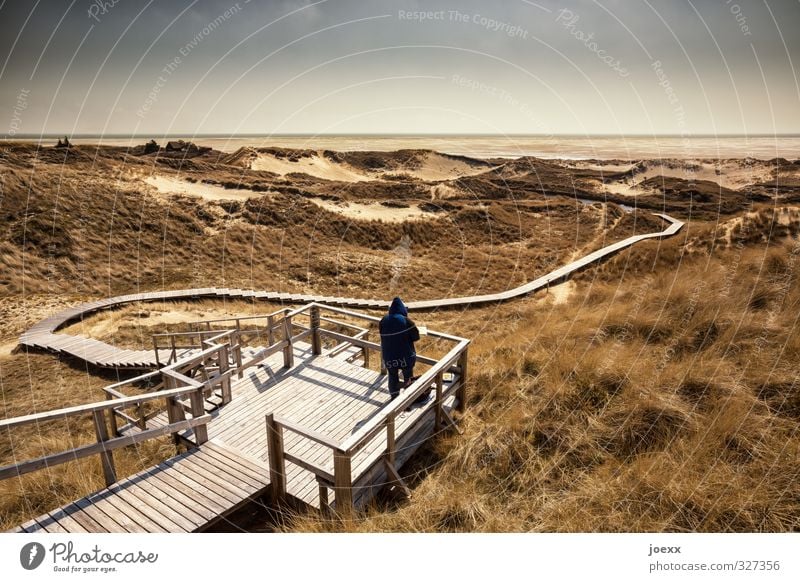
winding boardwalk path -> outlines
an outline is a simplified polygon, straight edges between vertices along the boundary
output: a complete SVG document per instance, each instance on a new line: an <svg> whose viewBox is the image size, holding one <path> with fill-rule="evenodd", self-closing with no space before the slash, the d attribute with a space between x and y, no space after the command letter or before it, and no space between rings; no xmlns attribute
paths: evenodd
<svg viewBox="0 0 800 582"><path fill-rule="evenodd" d="M155 368L157 364L154 350L125 350L103 342L86 337L55 333L58 329L91 313L129 303L181 299L220 298L250 298L287 303L307 303L316 302L339 306L372 309L385 309L389 302L385 300L370 300L353 298L220 288L201 288L195 289L155 292L126 295L85 303L57 313L37 323L20 336L19 345L32 348L43 349L77 358L99 367L141 369ZM565 280L574 273L641 241L671 237L680 231L684 223L665 214L654 214L667 222L668 226L663 231L632 236L597 250L521 286L499 293L411 302L407 304L409 310L427 310L487 304L501 302L527 295ZM170 357L166 350L160 360L165 361Z"/></svg>

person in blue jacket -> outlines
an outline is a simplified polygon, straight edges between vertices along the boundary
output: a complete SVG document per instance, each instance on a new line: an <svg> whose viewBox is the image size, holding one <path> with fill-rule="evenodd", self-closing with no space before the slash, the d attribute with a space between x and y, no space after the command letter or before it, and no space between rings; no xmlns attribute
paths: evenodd
<svg viewBox="0 0 800 582"><path fill-rule="evenodd" d="M404 383L407 387L411 382L416 358L414 343L420 339L419 331L414 323L408 316L407 308L399 297L394 297L388 312L380 321L379 326L383 362L389 376L388 385L391 399L394 400L400 393L399 372L403 371Z"/></svg>

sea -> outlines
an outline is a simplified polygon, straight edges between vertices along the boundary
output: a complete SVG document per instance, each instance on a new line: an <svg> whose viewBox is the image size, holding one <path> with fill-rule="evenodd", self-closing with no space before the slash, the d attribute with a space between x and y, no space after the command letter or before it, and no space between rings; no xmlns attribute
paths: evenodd
<svg viewBox="0 0 800 582"><path fill-rule="evenodd" d="M428 149L450 154L481 158L513 158L531 156L548 159L602 160L675 159L733 159L750 158L767 160L780 157L792 160L800 158L800 135L733 135L711 136L647 135L546 136L542 135L336 135L224 135L214 134L176 135L77 135L69 139L74 144L98 144L134 147L152 139L163 145L168 140L182 139L226 152L232 152L242 147L273 147L344 151L391 151L403 149ZM52 145L59 135L15 137L12 141L24 141Z"/></svg>

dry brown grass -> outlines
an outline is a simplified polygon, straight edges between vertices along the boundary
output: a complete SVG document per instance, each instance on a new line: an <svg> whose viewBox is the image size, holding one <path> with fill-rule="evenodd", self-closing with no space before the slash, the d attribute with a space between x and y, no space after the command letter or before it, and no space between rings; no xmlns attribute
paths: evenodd
<svg viewBox="0 0 800 582"><path fill-rule="evenodd" d="M475 338L471 348L472 378L470 405L461 422L464 436L443 435L431 443L421 458L403 470L415 489L410 502L384 497L361 519L346 523L320 521L315 515L296 516L285 529L313 531L792 531L800 527L800 433L800 391L795 374L800 336L797 325L797 309L800 299L792 240L769 249L754 246L725 251L715 257L693 252L669 269L640 267L661 263L661 257L630 263L624 255L612 260L596 273L587 272L571 302L562 306L535 299L458 316L438 314L453 331ZM668 257L676 254L673 242L660 244ZM775 287L762 299L759 290L765 283ZM623 280L611 283L614 272Z"/></svg>
<svg viewBox="0 0 800 582"><path fill-rule="evenodd" d="M0 389L3 405L2 416L6 418L102 400L100 388L114 381L109 376L101 377L72 361L61 361L52 355L23 352L0 357ZM105 486L98 457L91 457L29 474L22 477L0 481L0 530L8 529ZM31 459L97 441L91 419L87 416L30 425L5 432L0 435L0 465ZM153 439L138 446L114 452L115 463L119 477L126 476L157 463L175 454L175 448L169 439Z"/></svg>
<svg viewBox="0 0 800 582"><path fill-rule="evenodd" d="M244 201L207 201L186 197L153 196L137 176L151 172L167 173L179 179L231 175L232 167L190 164L179 173L163 164L125 156L111 149L75 148L66 161L49 150L36 151L19 145L0 152L0 220L4 226L0 235L0 295L54 294L113 295L140 289L219 286L318 292L365 297L385 294L387 287L418 299L504 290L550 270L575 248L590 245L601 231L602 211L565 199L518 199L491 201L481 208L474 198L443 204L435 220L397 225L379 221L353 220L315 205L309 198L323 194L346 199L383 198L380 192L355 193L336 183L276 187L267 194ZM621 228L608 233L608 239L628 234ZM427 189L415 200L430 203ZM647 230L642 221L637 232Z"/></svg>

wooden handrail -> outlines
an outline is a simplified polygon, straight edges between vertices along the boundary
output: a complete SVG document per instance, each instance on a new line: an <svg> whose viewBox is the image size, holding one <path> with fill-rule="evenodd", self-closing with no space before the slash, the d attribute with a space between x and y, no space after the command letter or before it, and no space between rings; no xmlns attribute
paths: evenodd
<svg viewBox="0 0 800 582"><path fill-rule="evenodd" d="M160 371L156 370L156 371L151 372L126 380L115 383L108 386L105 388L113 389L150 378L155 376L160 375Z"/></svg>
<svg viewBox="0 0 800 582"><path fill-rule="evenodd" d="M160 391L137 396L132 396L113 400L81 405L8 419L0 420L0 429L12 428L38 422L62 419L99 410L104 410L116 408L125 409L143 403L163 398L183 396L197 390L197 386L184 386L184 387Z"/></svg>
<svg viewBox="0 0 800 582"><path fill-rule="evenodd" d="M369 349L376 352L381 352L381 345L356 336L350 336L329 330L320 329L320 334L324 336L354 345L360 347ZM423 364L434 365L440 361L420 354L416 354L416 361Z"/></svg>
<svg viewBox="0 0 800 582"><path fill-rule="evenodd" d="M360 347L365 348L365 346L359 346L351 341L349 340L347 341L343 341L338 345L334 348L329 351L328 354L330 357L334 357L343 351L352 346ZM357 333L350 339L369 341L364 339L369 332L369 330L363 330L363 331ZM324 335L325 330L321 329L319 334Z"/></svg>
<svg viewBox="0 0 800 582"><path fill-rule="evenodd" d="M196 389L202 388L206 385L204 384L171 369L164 368L162 370L162 374L169 377L173 378L182 382L187 386L192 387ZM163 392L159 393L163 395Z"/></svg>
<svg viewBox="0 0 800 582"><path fill-rule="evenodd" d="M356 318L372 322L379 323L381 319L381 317L374 316L320 303L314 303L312 305L318 305L322 309L331 312ZM447 340L453 342L458 342L465 341L465 338L428 329L427 336ZM312 304L308 304L307 308Z"/></svg>
<svg viewBox="0 0 800 582"><path fill-rule="evenodd" d="M207 320L200 320L191 322L187 322L188 325L209 324L233 321L237 320L242 321L257 319L264 319L275 316L290 310L289 308L281 308L271 313L262 315L247 316L226 318Z"/></svg>
<svg viewBox="0 0 800 582"><path fill-rule="evenodd" d="M152 334L152 337L157 338L175 337L190 336L194 337L218 334L231 332L237 330L196 330L198 331L178 332L167 332Z"/></svg>
<svg viewBox="0 0 800 582"><path fill-rule="evenodd" d="M351 329L358 332L365 332L370 330L359 326L327 317L321 316L320 319L321 322L331 323L331 324L346 328Z"/></svg>
<svg viewBox="0 0 800 582"><path fill-rule="evenodd" d="M66 451L11 465L0 467L0 480L29 473L40 469L65 463L74 460L111 451L157 437L200 426L209 422L212 417L206 413L205 415L137 433L74 448Z"/></svg>
<svg viewBox="0 0 800 582"><path fill-rule="evenodd" d="M429 389L439 372L447 372L453 363L469 345L469 340L462 340L432 367L423 374L407 389L403 395L390 402L381 412L366 423L342 444L341 448L348 453L360 448L381 428L389 415L397 414L420 395L424 390Z"/></svg>
<svg viewBox="0 0 800 582"><path fill-rule="evenodd" d="M273 415L275 423L279 424L283 427L312 441L332 449L337 449L341 448L341 444L334 439L308 428L302 426L286 418L275 415Z"/></svg>

